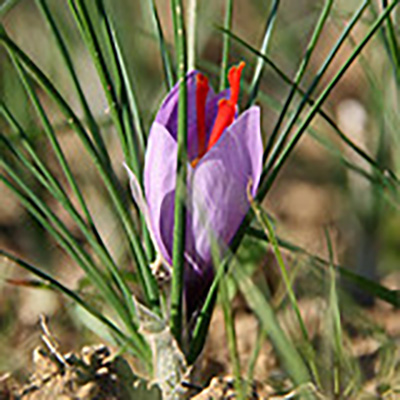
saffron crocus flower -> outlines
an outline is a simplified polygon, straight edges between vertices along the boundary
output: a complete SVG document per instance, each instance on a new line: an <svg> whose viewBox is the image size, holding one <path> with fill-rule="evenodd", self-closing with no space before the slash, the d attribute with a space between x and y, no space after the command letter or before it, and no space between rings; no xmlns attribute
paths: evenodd
<svg viewBox="0 0 400 400"><path fill-rule="evenodd" d="M187 209L185 256L186 263L185 274L185 288L188 312L193 311L202 301L213 275L211 247L213 239L217 241L222 248L228 246L249 208L247 188L250 181L252 185L251 190L253 197L258 187L262 166L262 145L259 107L253 106L241 114L237 111L241 73L245 63L230 68L228 76L230 88L216 95L209 86L207 77L197 71L193 71L187 75L188 126L187 131L188 136ZM164 100L151 127L145 158L144 179L145 199L140 196L137 183L131 173L131 184L136 202L145 210L153 237L158 250L167 264L171 265L172 261L177 154L177 128L179 88L177 84Z"/></svg>

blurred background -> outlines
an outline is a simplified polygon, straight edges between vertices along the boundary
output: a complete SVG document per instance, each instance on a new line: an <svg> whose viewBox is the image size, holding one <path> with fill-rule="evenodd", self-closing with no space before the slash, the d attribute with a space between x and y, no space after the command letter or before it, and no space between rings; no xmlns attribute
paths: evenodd
<svg viewBox="0 0 400 400"><path fill-rule="evenodd" d="M315 255L329 260L325 230L328 229L334 252L334 261L390 288L400 290L400 215L398 198L380 183L370 165L345 144L323 118L317 116L262 205L274 219L278 235ZM370 43L334 90L323 108L347 136L381 166L400 174L400 121L398 89L382 31ZM34 347L40 342L38 316L43 313L49 316L51 328L66 350L78 349L82 345L100 340L84 327L91 324L73 305L54 292L45 288L25 287L27 275L12 263L2 258L0 265L0 371L15 371L24 375ZM115 23L138 100L144 126L148 130L157 109L166 92L158 42L149 2L137 0L108 1L108 11ZM58 277L64 284L81 292L95 304L97 300L83 274L25 210L3 184L0 188L0 246ZM33 0L21 0L13 2L3 1L1 20L9 34L45 72L81 116L79 102L52 36ZM122 267L134 276L134 266L128 256L126 242L109 206L99 179L82 146L54 105L38 88L38 92L58 130L58 136L80 184L101 233ZM93 65L75 26L66 1L54 0L49 5L65 37L91 109L99 122L116 170L125 186L127 182L117 137L111 123L106 101ZM267 55L290 77L294 77L323 5L323 0L282 1ZM217 28L223 24L225 2L221 0L198 0L196 67L206 72L217 90L222 47L222 34ZM51 165L53 157L23 88L5 50L0 48L0 97L33 139L43 158ZM359 4L359 0L337 0L301 84L306 89ZM235 0L232 31L255 48L260 48L271 3L265 0ZM272 131L290 87L269 67L265 66L258 101L262 108L263 135L266 142ZM268 282L272 293L280 293L280 278L271 254L262 242L248 236L238 258L251 273L262 275ZM295 289L305 298L316 299L324 295L323 273L312 267L308 257L285 253L288 267L298 279ZM365 34L374 18L373 11L368 11L343 47L321 83L319 93L349 56L354 46ZM230 63L246 62L244 81L250 83L256 60L254 55L232 39ZM363 306L375 311L378 318L392 312L391 306L376 303L371 297L349 286L347 291ZM157 4L167 43L174 43L168 0L158 0ZM79 235L68 215L49 197L38 183L30 178L29 183L67 223L73 233ZM0 130L7 135L13 135L7 123L0 117ZM400 321L392 325L393 334L400 335ZM375 11L379 11L379 2L373 2ZM245 91L242 100L244 105L248 95ZM125 207L134 207L129 200ZM55 173L62 179L55 165Z"/></svg>

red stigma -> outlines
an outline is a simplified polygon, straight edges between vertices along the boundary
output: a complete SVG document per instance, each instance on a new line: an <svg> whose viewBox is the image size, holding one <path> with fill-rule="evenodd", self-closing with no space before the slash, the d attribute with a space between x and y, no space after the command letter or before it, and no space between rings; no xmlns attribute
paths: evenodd
<svg viewBox="0 0 400 400"><path fill-rule="evenodd" d="M227 127L232 124L234 120L236 109L237 104L239 96L241 74L245 64L243 61L237 66L231 67L228 73L228 79L230 86L231 92L230 99L223 99L219 101L218 107L218 113L211 133L209 142L206 150L210 150L219 139Z"/></svg>
<svg viewBox="0 0 400 400"><path fill-rule="evenodd" d="M227 127L234 121L235 111L235 107L234 103L230 100L226 99L221 99L218 104L218 112L210 137L208 144L207 150L210 150L219 139L222 134Z"/></svg>
<svg viewBox="0 0 400 400"><path fill-rule="evenodd" d="M196 75L196 100L197 122L198 144L198 158L200 158L205 154L206 150L206 134L205 113L205 109L206 101L209 89L208 80L205 76L200 73Z"/></svg>
<svg viewBox="0 0 400 400"><path fill-rule="evenodd" d="M245 66L245 65L244 61L240 62L238 66L234 66L229 70L228 75L228 80L230 85L231 91L231 93L230 100L236 105L238 101L240 88L240 82L242 71Z"/></svg>

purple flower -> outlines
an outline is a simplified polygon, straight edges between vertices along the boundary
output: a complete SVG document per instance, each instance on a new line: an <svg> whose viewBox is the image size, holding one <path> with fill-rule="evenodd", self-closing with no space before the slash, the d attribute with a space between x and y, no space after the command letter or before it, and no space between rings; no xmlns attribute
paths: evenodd
<svg viewBox="0 0 400 400"><path fill-rule="evenodd" d="M187 266L185 270L185 285L188 308L192 310L202 298L209 285L213 275L211 247L212 240L217 240L222 249L228 245L236 232L249 208L246 189L250 181L252 185L251 192L254 197L258 186L262 167L262 155L263 151L260 124L260 109L256 105L239 115L237 104L239 93L241 73L245 63L230 68L228 78L231 88L216 95L209 86L207 78L196 70L187 75L188 116L188 132L187 215L185 257ZM179 89L177 84L163 102L152 125L145 157L144 176L145 200L141 194L134 176L130 173L132 190L136 201L145 213L157 248L166 263L172 265L172 259L177 153L177 122Z"/></svg>

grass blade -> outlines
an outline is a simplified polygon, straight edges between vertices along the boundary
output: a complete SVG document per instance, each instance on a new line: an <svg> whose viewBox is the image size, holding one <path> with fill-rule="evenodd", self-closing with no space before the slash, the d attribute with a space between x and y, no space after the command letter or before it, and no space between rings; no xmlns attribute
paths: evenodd
<svg viewBox="0 0 400 400"><path fill-rule="evenodd" d="M264 330L260 327L259 326L255 344L249 360L248 366L247 377L247 381L249 385L253 382L255 369L258 357L262 349L262 346L266 338L266 335Z"/></svg>
<svg viewBox="0 0 400 400"><path fill-rule="evenodd" d="M393 1L389 7L385 9L374 23L367 34L357 46L349 57L320 95L306 117L285 148L279 156L270 175L261 185L257 197L260 201L264 198L275 180L280 170L309 125L320 107L329 95L330 93L367 44L390 14L399 3L398 1Z"/></svg>
<svg viewBox="0 0 400 400"><path fill-rule="evenodd" d="M209 326L211 321L212 314L216 303L218 292L219 281L218 276L215 277L212 285L208 293L207 297L199 314L197 318L195 326L192 333L192 339L191 337L189 352L187 356L187 360L189 365L193 365L203 350L207 335ZM219 267L218 271L223 274L224 273L221 267Z"/></svg>
<svg viewBox="0 0 400 400"><path fill-rule="evenodd" d="M33 192L24 182L22 178L17 174L12 166L4 160L0 160L0 164L12 179L22 190L20 190L14 185L4 176L0 176L1 181L13 192L28 211L34 216L47 232L51 234L71 257L84 271L96 286L103 297L115 310L130 330L133 338L135 337L140 338L136 330L132 325L132 321L124 305L109 284L109 281L96 265L90 255L83 249L64 224Z"/></svg>
<svg viewBox="0 0 400 400"><path fill-rule="evenodd" d="M340 129L332 118L328 114L321 106L317 111L332 128L339 138L342 141L350 147L354 152L365 160L380 176L383 182L390 184L394 183L399 184L399 179L392 170L382 167L370 156L356 144ZM293 87L295 84L269 57L264 55L255 49L238 36L231 32L223 30L224 32L250 51L258 56L263 58L265 62L269 64L282 80ZM355 15L341 36L340 42L343 42L344 38L348 36L356 21L360 18L359 14L364 10L369 0L366 0ZM305 91L298 86L296 89L310 105L314 105L315 101L307 95ZM331 53L331 59L339 48L341 43L337 42L334 49ZM320 74L329 64L327 59L325 65L322 69L321 67ZM298 118L293 118L294 113L292 115L293 122L298 123Z"/></svg>
<svg viewBox="0 0 400 400"><path fill-rule="evenodd" d="M261 225L264 231L269 237L276 260L278 264L285 287L292 307L295 313L304 340L309 350L309 355L310 357L308 361L315 380L320 387L320 382L318 370L315 361L315 356L309 336L301 314L288 272L279 247L278 242L275 236L274 230L268 218L265 213L257 203L252 198L249 191L248 195L251 206L257 220Z"/></svg>
<svg viewBox="0 0 400 400"><path fill-rule="evenodd" d="M266 25L265 33L260 51L261 54L266 55L268 47L274 26L278 11L280 0L274 0L271 6L271 10L268 17ZM250 91L248 103L246 107L247 108L254 104L258 93L259 87L262 77L263 70L265 62L263 57L258 57L251 84L250 85ZM229 28L224 27L228 30Z"/></svg>
<svg viewBox="0 0 400 400"><path fill-rule="evenodd" d="M272 154L269 154L272 149L273 141L277 135L279 129L284 117L283 112L281 115L271 137L275 137L269 141L269 145L264 153L264 160L268 155L269 159L265 169L268 172L272 167L288 138L293 127L305 105L309 102L310 96L317 86L328 69L336 55L342 46L346 38L348 38L353 29L361 18L365 10L369 4L371 0L364 0L345 29L325 60L306 92L302 94L303 98L298 106L296 111L292 116L287 124L276 145ZM331 118L325 118L326 112L320 112L334 129L336 133L340 132L337 126ZM293 88L298 86L300 82L295 82ZM340 134L338 136L342 139L347 136ZM311 102L312 106L315 102Z"/></svg>
<svg viewBox="0 0 400 400"><path fill-rule="evenodd" d="M136 313L131 294L129 289L125 281L121 275L116 264L101 238L90 216L89 225L92 229L89 229L84 221L57 180L52 174L41 160L27 136L4 105L1 109L2 110L6 117L21 136L25 147L39 168L45 179L33 167L28 159L11 144L8 141L7 145L11 150L33 174L49 192L64 208L69 214L77 225L88 242L96 253L103 264L107 267L124 298L129 311L132 322Z"/></svg>
<svg viewBox="0 0 400 400"><path fill-rule="evenodd" d="M241 378L241 370L239 354L237 345L237 341L233 314L229 300L228 287L226 279L221 279L219 290L225 325L226 335L232 368L235 379L234 383L239 399L244 400L244 389Z"/></svg>
<svg viewBox="0 0 400 400"><path fill-rule="evenodd" d="M223 312L227 342L234 376L234 386L239 400L245 400L245 386L242 381L241 374L241 369L239 353L238 349L234 318L230 302L227 280L221 278L219 288L220 300ZM217 266L221 264L220 246L212 232L209 232L211 243L211 249L213 265Z"/></svg>
<svg viewBox="0 0 400 400"><path fill-rule="evenodd" d="M3 18L13 7L17 5L17 3L21 0L6 0L1 4L0 9L0 18Z"/></svg>
<svg viewBox="0 0 400 400"><path fill-rule="evenodd" d="M132 92L132 88L129 79L127 87L127 72L120 45L111 21L105 8L102 0L96 0L97 10L100 17L101 25L103 33L103 38L106 43L108 51L108 59L112 60L113 77L115 84L115 94L118 98L118 107L119 113L118 117L126 135L127 147L126 162L129 167L135 174L139 181L141 180L141 167L140 152L144 152L144 133L141 122L139 118L140 114L135 97ZM135 123L136 133L134 130L132 118L135 111L136 119ZM128 90L130 90L130 98L128 103ZM134 105L134 109L130 109L130 105Z"/></svg>
<svg viewBox="0 0 400 400"><path fill-rule="evenodd" d="M151 9L155 24L160 47L160 50L165 79L168 92L172 89L175 79L171 61L167 46L165 40L160 19L159 16L156 5L155 0L149 0L151 5Z"/></svg>
<svg viewBox="0 0 400 400"><path fill-rule="evenodd" d="M264 330L268 335L285 369L295 384L300 388L310 383L310 377L307 368L299 354L281 328L276 318L274 311L257 287L243 271L239 266L233 269L233 273L236 282L249 306L258 317ZM309 399L314 397L307 396Z"/></svg>
<svg viewBox="0 0 400 400"><path fill-rule="evenodd" d="M332 243L328 230L325 230L326 237L329 256L330 287L329 290L329 317L334 346L336 358L334 365L335 372L334 373L334 392L335 396L339 396L340 384L340 376L339 369L342 363L343 357L343 348L342 327L338 294L337 296L336 277L334 263L334 257Z"/></svg>
<svg viewBox="0 0 400 400"><path fill-rule="evenodd" d="M227 88L228 63L229 61L230 43L230 37L227 35L223 35L223 47L221 64L220 73L220 83L219 90L221 91ZM224 29L231 30L232 23L233 7L233 0L225 0L225 12L224 25Z"/></svg>
<svg viewBox="0 0 400 400"><path fill-rule="evenodd" d="M107 38L110 43L118 73L121 86L121 108L125 126L127 133L127 139L129 158L127 161L128 166L135 171L138 181L142 183L142 170L140 153L144 155L145 149L146 138L138 104L133 85L129 77L127 68L117 36L111 20L109 18L104 6L103 1L99 0L97 2L100 14L105 21ZM141 216L142 230L146 247L147 258L150 262L154 257L154 248L147 228L143 216Z"/></svg>
<svg viewBox="0 0 400 400"><path fill-rule="evenodd" d="M100 133L99 128L91 111L78 78L72 59L65 42L48 6L46 0L36 0L36 3L46 20L55 39L56 44L59 50L65 65L69 73L76 92L86 120L93 137L94 143L96 143L99 151L108 167L111 167L109 156L104 142Z"/></svg>
<svg viewBox="0 0 400 400"><path fill-rule="evenodd" d="M305 54L295 75L294 83L283 106L277 122L265 148L263 160L265 161L270 152L279 132L282 123L293 99L297 88L300 84L310 60L329 15L333 4L333 0L325 0L324 6L307 47ZM277 144L277 148L280 148L280 143L285 141L290 128L287 128L283 134L281 135ZM292 116L293 120L298 117Z"/></svg>
<svg viewBox="0 0 400 400"><path fill-rule="evenodd" d="M55 87L43 73L21 49L2 31L0 31L0 41L7 49L11 55L14 55L54 101L82 142L98 171L110 196L117 213L130 241L132 251L137 263L142 288L147 301L155 310L159 309L159 302L158 287L147 263L147 259L131 216L127 209L115 176L112 173L104 164L96 149L77 116Z"/></svg>
<svg viewBox="0 0 400 400"><path fill-rule="evenodd" d="M173 267L171 287L171 331L180 344L181 338L183 314L183 296L184 274L184 263L186 216L186 187L187 165L187 97L186 73L187 69L186 40L185 26L183 16L184 14L181 0L171 0L171 6L173 17L176 50L177 56L179 91L178 114L177 151L177 168L174 211Z"/></svg>
<svg viewBox="0 0 400 400"><path fill-rule="evenodd" d="M135 315L135 310L130 291L120 274L117 266L104 244L97 230L81 193L72 174L49 120L39 100L36 95L18 61L13 56L13 61L16 68L32 102L44 126L45 132L50 141L62 168L86 216L90 229L87 228L86 224L78 213L65 192L59 183L57 179L55 179L36 153L27 136L7 109L5 105L1 104L1 110L17 132L22 137L24 145L47 180L47 182L42 179L40 174L37 174L35 169L31 170L39 181L47 188L52 196L61 203L75 221L90 244L97 253L104 264L109 270L113 278L124 296L132 321ZM30 168L30 162L13 147L13 152L17 154L27 168Z"/></svg>
<svg viewBox="0 0 400 400"><path fill-rule="evenodd" d="M132 350L133 354L143 359L147 366L150 367L148 363L150 358L149 348L144 343L144 347L138 347L137 343L128 336L125 335L115 324L80 297L77 293L63 285L57 280L40 269L13 255L5 251L0 249L0 256L4 257L29 272L37 276L42 280L49 284L51 288L53 288L83 308L89 313L101 322L123 343L129 346Z"/></svg>
<svg viewBox="0 0 400 400"><path fill-rule="evenodd" d="M106 59L102 49L93 24L89 14L88 8L83 0L67 0L72 13L87 47L94 63L108 103L110 114L117 131L123 153L125 158L129 159L126 133L122 122L120 105L118 99L116 89L109 70L107 66Z"/></svg>
<svg viewBox="0 0 400 400"><path fill-rule="evenodd" d="M76 182L66 159L50 121L46 114L44 109L25 72L17 59L12 56L12 60L20 78L42 124L45 133L52 147L63 172L73 193L76 197L89 225L94 229L95 229L94 223L82 194ZM22 130L11 116L3 104L1 104L1 107L9 116L8 120L14 120L14 123L12 123L19 133L22 134ZM21 135L26 139L25 143L29 143L27 135Z"/></svg>
<svg viewBox="0 0 400 400"><path fill-rule="evenodd" d="M113 48L115 52L115 61L119 68L121 76L120 80L121 80L123 87L126 92L127 100L127 105L130 111L130 115L132 119L132 124L134 128L130 133L132 137L136 137L138 141L134 146L138 146L138 151L144 152L146 145L146 137L140 112L136 94L135 93L135 87L129 76L128 70L118 38L114 26L105 9L102 1L98 1L102 18L106 21L108 31L109 39L112 43Z"/></svg>
<svg viewBox="0 0 400 400"><path fill-rule="evenodd" d="M350 269L340 265L335 264L334 266L336 271L340 274L340 277L353 283L354 283L364 291L392 305L397 308L400 308L400 292L395 290L390 290L383 286L369 279L355 273ZM279 246L291 252L309 257L315 264L321 268L324 268L330 265L330 261L318 256L313 255L301 247L278 237L277 239ZM247 233L249 235L260 240L269 241L271 240L265 234L265 232L252 228L248 228Z"/></svg>
<svg viewBox="0 0 400 400"><path fill-rule="evenodd" d="M392 61L394 65L396 79L398 84L400 84L400 49L398 44L394 25L392 20L390 16L387 19L387 38ZM382 0L382 4L384 8L388 8L388 0Z"/></svg>

